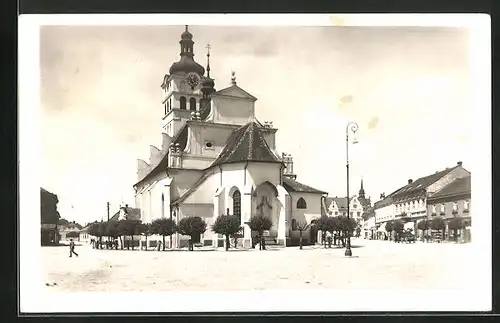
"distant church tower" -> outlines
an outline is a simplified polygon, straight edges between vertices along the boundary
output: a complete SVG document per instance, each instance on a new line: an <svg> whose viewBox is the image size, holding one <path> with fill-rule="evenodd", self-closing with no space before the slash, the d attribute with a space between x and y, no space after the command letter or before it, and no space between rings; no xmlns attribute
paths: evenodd
<svg viewBox="0 0 500 323"><path fill-rule="evenodd" d="M363 186L363 179L361 179L361 185L360 189L358 193L358 197L364 199L365 197L365 192Z"/></svg>

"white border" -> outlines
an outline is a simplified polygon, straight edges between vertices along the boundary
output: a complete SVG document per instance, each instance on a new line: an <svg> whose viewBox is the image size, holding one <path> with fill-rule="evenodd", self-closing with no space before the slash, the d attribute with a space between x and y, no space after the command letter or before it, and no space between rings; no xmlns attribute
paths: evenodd
<svg viewBox="0 0 500 323"><path fill-rule="evenodd" d="M20 312L71 312L94 311L112 312L205 311L346 311L367 310L382 311L464 311L469 310L486 311L491 309L491 124L490 114L491 104L491 46L490 16L482 14L393 14L389 15L375 14L327 15L305 14L255 15L251 14L161 15L114 14L110 15L23 15L19 17L19 162L20 216ZM475 107L470 117L471 123L470 128L474 133L474 147L481 147L474 154L472 182L472 195L474 248L482 255L481 263L477 263L477 276L464 278L477 280L476 289L469 292L468 304L463 303L464 295L451 291L441 290L437 291L424 290L410 291L403 297L391 290L295 291L237 292L216 292L136 293L91 293L57 293L42 292L41 275L34 264L40 264L39 197L39 180L37 164L40 158L39 111L40 104L39 27L44 25L165 25L167 21L171 25L206 25L329 26L333 25L352 26L438 26L470 28L471 87L475 90L471 105ZM314 295L314 300L304 301L290 296L303 294Z"/></svg>

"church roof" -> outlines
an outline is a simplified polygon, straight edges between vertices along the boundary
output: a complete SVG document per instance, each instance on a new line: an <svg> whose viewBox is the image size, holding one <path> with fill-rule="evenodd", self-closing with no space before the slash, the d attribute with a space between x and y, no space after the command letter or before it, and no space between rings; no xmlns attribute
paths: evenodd
<svg viewBox="0 0 500 323"><path fill-rule="evenodd" d="M327 194L326 192L319 190L309 186L287 177L283 177L283 187L289 192L299 192L310 193Z"/></svg>
<svg viewBox="0 0 500 323"><path fill-rule="evenodd" d="M267 162L282 163L281 159L272 152L264 138L263 134L261 132L261 127L254 121L252 121L232 132L228 140L225 147L211 166L229 163L244 162L248 161L259 162Z"/></svg>

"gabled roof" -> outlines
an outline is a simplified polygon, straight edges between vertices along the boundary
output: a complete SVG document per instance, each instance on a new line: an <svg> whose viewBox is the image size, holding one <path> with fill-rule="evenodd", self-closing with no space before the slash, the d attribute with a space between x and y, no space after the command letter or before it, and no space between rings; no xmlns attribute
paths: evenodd
<svg viewBox="0 0 500 323"><path fill-rule="evenodd" d="M453 170L460 166L458 165L454 167L446 169L436 173L420 178L405 186L404 186L395 192L390 195L393 197L398 197L419 191L425 189L443 177Z"/></svg>
<svg viewBox="0 0 500 323"><path fill-rule="evenodd" d="M257 98L252 95L241 88L235 84L233 84L233 85L215 92L216 95L228 96L237 97L242 97L250 99L256 102ZM234 95L233 93L237 93L242 95L240 96Z"/></svg>
<svg viewBox="0 0 500 323"><path fill-rule="evenodd" d="M216 160L212 163L210 167L222 164L230 163L251 161L256 162L267 162L282 163L281 159L274 154L269 147L262 134L259 125L254 121L250 121L250 122L234 131L230 136L224 148L219 155Z"/></svg>
<svg viewBox="0 0 500 323"><path fill-rule="evenodd" d="M120 209L124 209L126 216L127 219L130 220L141 220L140 212L140 208L124 207ZM110 218L110 222L111 220L115 221L119 220L120 211L118 211Z"/></svg>
<svg viewBox="0 0 500 323"><path fill-rule="evenodd" d="M466 195L471 193L471 175L466 177L457 179L445 186L439 191L430 196L427 200L432 200L444 198L449 197Z"/></svg>
<svg viewBox="0 0 500 323"><path fill-rule="evenodd" d="M283 187L289 192L299 192L310 193L327 194L326 192L319 190L309 186L287 177L283 177Z"/></svg>

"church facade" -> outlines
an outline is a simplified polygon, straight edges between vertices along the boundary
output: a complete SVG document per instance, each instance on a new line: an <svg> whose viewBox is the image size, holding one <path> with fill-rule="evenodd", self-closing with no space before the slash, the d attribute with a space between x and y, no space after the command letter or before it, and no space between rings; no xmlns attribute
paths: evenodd
<svg viewBox="0 0 500 323"><path fill-rule="evenodd" d="M253 247L252 239L255 235L246 224L253 215L262 215L271 218L273 225L267 236L278 245L288 246L299 234L292 224L308 223L321 216L322 198L327 193L298 182L293 170L293 160L290 155L278 152L275 138L277 131L270 122L261 123L255 116L255 97L238 86L233 72L230 85L216 92L214 79L210 78L210 52L208 51L206 68L194 61L193 35L186 29L182 34L180 60L172 64L168 74L164 76L161 88L163 93L162 108L162 148L150 146L150 161L138 160L138 182L134 185L136 207L140 209L141 220L147 224L159 218L169 217L177 222L186 216L199 216L207 222L209 228L200 238L200 244L218 247L223 239L209 229L219 215L228 213L240 217L243 228L240 242L244 248ZM182 247L187 245L188 237L175 234L170 247ZM314 228L303 233L315 240Z"/></svg>

